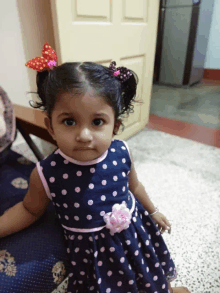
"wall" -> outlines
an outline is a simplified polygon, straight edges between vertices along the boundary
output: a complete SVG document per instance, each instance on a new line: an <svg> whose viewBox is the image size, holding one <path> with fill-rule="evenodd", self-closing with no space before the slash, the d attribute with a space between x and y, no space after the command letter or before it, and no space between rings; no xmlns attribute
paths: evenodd
<svg viewBox="0 0 220 293"><path fill-rule="evenodd" d="M34 57L41 56L42 49L45 42L48 42L55 50L55 45L52 22L52 17L50 7L50 0L9 0L5 1L0 1L0 38L1 42L0 49L0 60L1 64L0 77L0 85L7 93L12 103L18 104L30 107L29 100L37 100L35 94L27 94L28 91L36 91L36 71L32 70L25 66L25 63ZM14 143L15 145L25 141L18 132L18 137Z"/></svg>
<svg viewBox="0 0 220 293"><path fill-rule="evenodd" d="M213 15L210 32L207 51L206 55L205 66L203 67L210 69L220 69L220 16L219 18L220 12L220 0L215 0Z"/></svg>

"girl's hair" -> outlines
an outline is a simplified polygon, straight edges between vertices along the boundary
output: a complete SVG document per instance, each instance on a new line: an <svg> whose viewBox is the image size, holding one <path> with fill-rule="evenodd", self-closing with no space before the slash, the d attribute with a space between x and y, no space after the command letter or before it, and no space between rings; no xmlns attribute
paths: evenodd
<svg viewBox="0 0 220 293"><path fill-rule="evenodd" d="M89 90L95 96L103 97L108 104L114 109L115 117L115 122L121 122L124 131L124 126L121 119L118 117L125 113L129 114L134 112L132 102L139 102L134 100L138 82L138 77L133 71L129 69L132 74L130 78L123 83L116 78L109 69L108 67L91 62L84 62L82 63L72 62L70 63L65 63L56 67L50 71L37 72L37 93L41 101L33 105L29 102L33 108L39 108L43 107L43 111L47 113L48 117L50 118L56 102L64 93L70 92L74 95L79 95L84 94Z"/></svg>

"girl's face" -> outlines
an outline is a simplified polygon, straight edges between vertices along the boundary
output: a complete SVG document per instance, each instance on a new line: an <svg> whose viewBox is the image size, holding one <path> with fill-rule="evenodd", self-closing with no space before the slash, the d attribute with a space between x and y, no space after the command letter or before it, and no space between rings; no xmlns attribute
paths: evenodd
<svg viewBox="0 0 220 293"><path fill-rule="evenodd" d="M88 92L85 95L75 97L70 93L64 93L56 103L51 118L52 126L48 117L45 118L45 124L49 133L57 143L58 146L64 154L76 160L83 161L88 161L93 160L101 156L109 147L114 136L113 131L118 131L120 124L114 122L114 111L112 107L108 105L102 97L91 97Z"/></svg>

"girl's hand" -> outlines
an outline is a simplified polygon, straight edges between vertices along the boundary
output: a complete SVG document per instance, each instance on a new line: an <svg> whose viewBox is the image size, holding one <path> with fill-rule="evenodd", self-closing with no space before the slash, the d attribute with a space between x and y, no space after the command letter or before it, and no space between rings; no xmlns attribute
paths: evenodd
<svg viewBox="0 0 220 293"><path fill-rule="evenodd" d="M168 230L169 235L171 232L171 225L167 219L162 213L158 212L157 213L151 216L153 220L156 224L158 224L161 235L162 234L167 230Z"/></svg>

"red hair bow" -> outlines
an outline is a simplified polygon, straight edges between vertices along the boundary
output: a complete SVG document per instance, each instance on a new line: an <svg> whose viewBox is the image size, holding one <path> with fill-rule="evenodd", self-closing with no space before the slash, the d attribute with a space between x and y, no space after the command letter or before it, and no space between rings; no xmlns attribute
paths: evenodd
<svg viewBox="0 0 220 293"><path fill-rule="evenodd" d="M43 71L44 69L50 67L48 68L53 69L53 66L57 66L56 65L57 56L54 50L50 47L48 43L45 43L43 47L42 54L43 57L37 57L29 61L24 65L26 66L33 69L38 71L39 72Z"/></svg>

